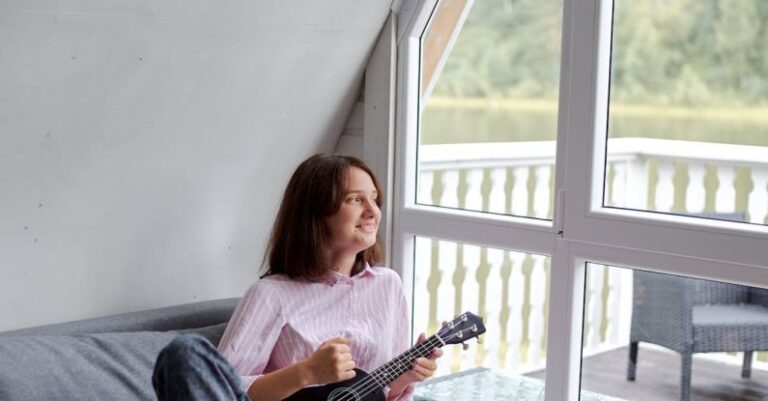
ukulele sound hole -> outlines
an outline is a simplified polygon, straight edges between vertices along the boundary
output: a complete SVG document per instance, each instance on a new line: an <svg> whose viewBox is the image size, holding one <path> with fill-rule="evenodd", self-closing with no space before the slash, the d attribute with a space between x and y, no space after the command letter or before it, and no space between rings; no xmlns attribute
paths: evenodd
<svg viewBox="0 0 768 401"><path fill-rule="evenodd" d="M347 387L338 388L333 390L328 396L327 401L361 401L360 397L356 391Z"/></svg>

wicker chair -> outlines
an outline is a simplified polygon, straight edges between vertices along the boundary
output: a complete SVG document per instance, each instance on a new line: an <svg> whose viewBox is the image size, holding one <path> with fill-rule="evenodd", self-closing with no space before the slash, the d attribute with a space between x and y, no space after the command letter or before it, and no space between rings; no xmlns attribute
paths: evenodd
<svg viewBox="0 0 768 401"><path fill-rule="evenodd" d="M663 346L679 352L682 356L681 373L681 401L690 400L692 354L699 352L744 352L742 376L746 378L750 376L753 351L768 350L768 291L751 287L635 270L634 275L633 311L630 336L629 359L627 379L634 382L639 342L647 342Z"/></svg>

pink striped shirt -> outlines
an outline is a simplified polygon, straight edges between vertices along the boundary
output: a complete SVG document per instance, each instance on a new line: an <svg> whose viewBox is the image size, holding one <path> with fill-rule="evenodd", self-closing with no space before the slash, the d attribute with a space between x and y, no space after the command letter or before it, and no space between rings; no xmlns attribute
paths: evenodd
<svg viewBox="0 0 768 401"><path fill-rule="evenodd" d="M377 368L409 348L408 331L408 312L399 276L393 270L377 267L367 268L352 278L333 272L325 282L304 282L291 280L283 275L265 277L252 285L240 301L220 341L219 349L242 377L246 389L260 376L303 360L311 355L324 341L341 335L351 340L351 354L357 366L367 372ZM398 400L407 401L412 399L413 385Z"/></svg>

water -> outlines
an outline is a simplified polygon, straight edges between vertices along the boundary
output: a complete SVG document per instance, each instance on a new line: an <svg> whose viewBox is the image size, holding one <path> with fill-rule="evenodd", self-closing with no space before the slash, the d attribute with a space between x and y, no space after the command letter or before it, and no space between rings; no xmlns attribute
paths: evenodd
<svg viewBox="0 0 768 401"><path fill-rule="evenodd" d="M421 118L422 130L420 143L427 144L536 141L555 140L557 131L557 115L555 106L532 107L523 105L519 107L469 106L440 105L426 108ZM734 111L681 110L670 112L660 108L650 109L619 109L610 115L610 137L635 137L669 139L762 146L768 146L768 113Z"/></svg>

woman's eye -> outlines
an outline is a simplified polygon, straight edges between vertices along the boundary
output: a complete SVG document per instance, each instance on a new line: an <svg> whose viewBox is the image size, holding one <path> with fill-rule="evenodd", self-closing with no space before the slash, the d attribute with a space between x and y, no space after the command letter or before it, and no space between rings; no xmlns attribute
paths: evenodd
<svg viewBox="0 0 768 401"><path fill-rule="evenodd" d="M365 200L363 199L365 198L357 196L355 197L351 197L347 199L347 202L350 203L361 203ZM369 200L373 203L379 202L378 201L378 197L373 197Z"/></svg>

